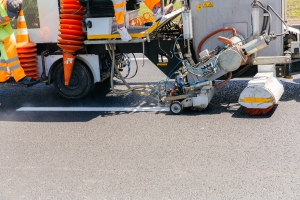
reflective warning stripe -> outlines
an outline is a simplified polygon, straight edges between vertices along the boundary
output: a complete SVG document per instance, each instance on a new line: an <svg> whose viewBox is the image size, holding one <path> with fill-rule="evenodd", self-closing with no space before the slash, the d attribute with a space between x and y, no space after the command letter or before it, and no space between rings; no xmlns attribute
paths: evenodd
<svg viewBox="0 0 300 200"><path fill-rule="evenodd" d="M122 6L126 5L126 1L122 0L113 0L114 7L119 4L122 4ZM119 5L118 7L120 7Z"/></svg>
<svg viewBox="0 0 300 200"><path fill-rule="evenodd" d="M116 22L119 25L124 24L125 17L124 16L126 9L126 1L122 0L115 0L113 1L115 14Z"/></svg>
<svg viewBox="0 0 300 200"><path fill-rule="evenodd" d="M7 62L5 63L11 63L15 61L19 60L18 57L14 57L5 61Z"/></svg>
<svg viewBox="0 0 300 200"><path fill-rule="evenodd" d="M121 12L126 10L126 7L124 6L120 8L115 8L114 10L116 13Z"/></svg>
<svg viewBox="0 0 300 200"><path fill-rule="evenodd" d="M23 22L24 20L25 22L25 17L23 16L18 16L18 20Z"/></svg>
<svg viewBox="0 0 300 200"><path fill-rule="evenodd" d="M6 64L6 61L4 59L0 59L0 65L3 64L1 65Z"/></svg>
<svg viewBox="0 0 300 200"><path fill-rule="evenodd" d="M0 59L0 71L7 71L7 64L5 60L4 59Z"/></svg>
<svg viewBox="0 0 300 200"><path fill-rule="evenodd" d="M16 57L11 58L7 60L6 59L7 67L12 71L19 68L20 66L21 68L20 64L20 60L19 62L18 56L14 56Z"/></svg>
<svg viewBox="0 0 300 200"><path fill-rule="evenodd" d="M1 25L5 25L9 23L11 20L12 19L7 16L3 17L0 15L0 23Z"/></svg>
<svg viewBox="0 0 300 200"><path fill-rule="evenodd" d="M10 67L11 72L12 71L16 69L21 68L21 65L19 64L17 64Z"/></svg>
<svg viewBox="0 0 300 200"><path fill-rule="evenodd" d="M247 103L273 103L273 99L271 98L259 98L248 97L244 98L240 98L240 101Z"/></svg>

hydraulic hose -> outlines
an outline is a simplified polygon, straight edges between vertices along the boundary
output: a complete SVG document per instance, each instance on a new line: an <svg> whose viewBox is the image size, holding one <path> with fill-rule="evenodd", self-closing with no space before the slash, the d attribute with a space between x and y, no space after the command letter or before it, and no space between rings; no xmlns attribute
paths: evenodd
<svg viewBox="0 0 300 200"><path fill-rule="evenodd" d="M268 13L268 16L264 16L263 18L263 22L261 31L260 35L262 35L264 32L265 31L269 33L267 34L270 34L270 27L271 29L269 20L271 17L270 12L266 9L263 3L258 0L254 0L251 4L252 7L256 5L257 6L261 8L264 12L265 13L263 14ZM267 25L269 25L268 30L268 31L267 30Z"/></svg>
<svg viewBox="0 0 300 200"><path fill-rule="evenodd" d="M140 95L145 96L150 96L150 94L149 92L135 91L138 89L153 89L153 87L148 85L142 86L131 87L125 80L121 74L118 68L118 67L115 62L115 54L114 50L108 50L109 53L112 61L111 73L111 77L110 81L111 85L111 88L113 92L119 95L125 94L131 92L133 92ZM114 69L115 69L119 77L126 86L129 89L125 90L116 90L114 87L113 79L114 75ZM110 44L108 49L113 49L113 46L111 45Z"/></svg>
<svg viewBox="0 0 300 200"><path fill-rule="evenodd" d="M232 41L229 39L225 37L220 36L219 35L218 40L226 44L230 44L228 45L233 46L234 45L233 41Z"/></svg>
<svg viewBox="0 0 300 200"><path fill-rule="evenodd" d="M229 72L226 80L218 84L214 84L215 87L218 88L222 87L223 86L229 82L232 77L232 72Z"/></svg>
<svg viewBox="0 0 300 200"><path fill-rule="evenodd" d="M270 35L272 20L272 16L268 9L267 9L261 5L259 4L256 5L261 8L264 12L268 13L269 17L268 15L269 21L268 19L269 24L268 31L268 35ZM262 31L264 31L263 29Z"/></svg>
<svg viewBox="0 0 300 200"><path fill-rule="evenodd" d="M232 78L234 78L238 77L244 73L251 67L254 65L251 63L249 63L246 65L239 71L232 76Z"/></svg>
<svg viewBox="0 0 300 200"><path fill-rule="evenodd" d="M220 32L225 31L232 31L233 36L236 36L237 34L236 29L231 27L224 27L226 28L221 28L216 30L209 34L204 38L201 41L198 46L197 51L198 55L201 51L201 48L204 43L207 39Z"/></svg>

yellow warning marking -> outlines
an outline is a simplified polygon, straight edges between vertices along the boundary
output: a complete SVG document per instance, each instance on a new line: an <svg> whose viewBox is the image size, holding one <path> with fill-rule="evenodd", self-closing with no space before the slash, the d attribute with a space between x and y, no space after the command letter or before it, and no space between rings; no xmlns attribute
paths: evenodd
<svg viewBox="0 0 300 200"><path fill-rule="evenodd" d="M196 10L201 10L202 6L201 8L201 4L197 4L196 6Z"/></svg>
<svg viewBox="0 0 300 200"><path fill-rule="evenodd" d="M157 28L161 25L161 22L156 22L156 23L146 30L142 32L138 33L132 33L129 35L133 38L143 38L147 37L147 34L150 34ZM87 38L88 40L99 39L113 39L120 38L120 35L118 33L114 33L112 34L103 34L99 35L101 34L95 35L88 35Z"/></svg>
<svg viewBox="0 0 300 200"><path fill-rule="evenodd" d="M160 63L162 62L156 64L158 65L156 66L161 67L167 67L168 63Z"/></svg>
<svg viewBox="0 0 300 200"><path fill-rule="evenodd" d="M214 7L214 6L213 2L204 2L203 4L203 8L209 8Z"/></svg>
<svg viewBox="0 0 300 200"><path fill-rule="evenodd" d="M240 100L246 103L273 103L273 99L271 98L256 98L249 97L245 98L240 98Z"/></svg>

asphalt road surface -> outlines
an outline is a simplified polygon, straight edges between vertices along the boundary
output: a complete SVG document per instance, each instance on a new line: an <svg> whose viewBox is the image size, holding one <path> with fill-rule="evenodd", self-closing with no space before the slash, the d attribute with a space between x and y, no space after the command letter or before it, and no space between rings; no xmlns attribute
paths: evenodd
<svg viewBox="0 0 300 200"><path fill-rule="evenodd" d="M300 199L300 127L299 122L300 80L296 76L294 80L283 80L285 92L280 101L270 113L265 116L248 116L237 103L240 93L247 84L247 80L233 80L217 91L211 103L206 110L199 112L186 109L182 115L176 117L168 112L103 111L16 111L21 108L63 107L82 108L139 107L154 107L161 106L155 98L143 97L132 94L118 96L111 93L108 86L99 84L89 96L80 100L67 100L60 97L51 86L40 84L28 89L2 89L0 100L1 104L0 111L0 199L10 200L23 199L123 199L160 199L206 199L210 200L239 199L283 199L292 200ZM147 62L145 66L141 67L136 78L132 80L132 84L143 82L153 83L166 78L163 74Z"/></svg>

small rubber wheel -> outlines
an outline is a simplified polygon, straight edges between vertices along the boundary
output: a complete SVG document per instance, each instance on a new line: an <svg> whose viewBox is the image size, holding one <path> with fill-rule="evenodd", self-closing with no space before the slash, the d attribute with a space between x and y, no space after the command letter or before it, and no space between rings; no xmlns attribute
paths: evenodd
<svg viewBox="0 0 300 200"><path fill-rule="evenodd" d="M181 103L177 101L173 101L170 106L170 110L173 114L178 115L182 113L183 109L183 107Z"/></svg>
<svg viewBox="0 0 300 200"><path fill-rule="evenodd" d="M57 92L63 97L69 99L79 99L85 97L93 88L94 87L92 75L91 74L83 64L77 61L75 61L72 72L69 85L67 87L64 83L64 73L63 64L62 62L58 64L54 71L53 78L54 82L54 86Z"/></svg>

